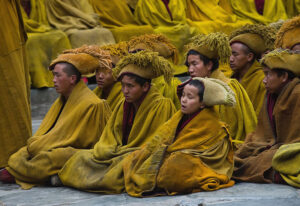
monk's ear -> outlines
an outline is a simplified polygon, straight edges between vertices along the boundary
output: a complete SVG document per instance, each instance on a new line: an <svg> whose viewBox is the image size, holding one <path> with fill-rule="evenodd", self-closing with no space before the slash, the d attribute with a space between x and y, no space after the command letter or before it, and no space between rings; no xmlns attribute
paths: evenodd
<svg viewBox="0 0 300 206"><path fill-rule="evenodd" d="M200 102L200 106L199 104L200 109L204 109L205 108L205 104L202 102Z"/></svg>
<svg viewBox="0 0 300 206"><path fill-rule="evenodd" d="M75 75L71 75L71 84L74 84L75 85L77 81L77 76Z"/></svg>
<svg viewBox="0 0 300 206"><path fill-rule="evenodd" d="M254 53L250 52L247 54L247 60L248 62L252 62L254 58Z"/></svg>
<svg viewBox="0 0 300 206"><path fill-rule="evenodd" d="M213 61L209 61L207 65L207 69L210 71L212 71L213 65Z"/></svg>
<svg viewBox="0 0 300 206"><path fill-rule="evenodd" d="M142 87L143 91L146 92L148 91L150 87L150 83L149 82L145 82L143 86Z"/></svg>
<svg viewBox="0 0 300 206"><path fill-rule="evenodd" d="M284 73L282 76L282 82L287 82L288 80L288 74L289 73L285 72Z"/></svg>

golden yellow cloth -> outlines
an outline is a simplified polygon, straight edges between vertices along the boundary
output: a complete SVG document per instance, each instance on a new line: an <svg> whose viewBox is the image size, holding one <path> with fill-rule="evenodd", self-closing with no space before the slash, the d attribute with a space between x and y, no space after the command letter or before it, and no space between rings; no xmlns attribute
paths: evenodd
<svg viewBox="0 0 300 206"><path fill-rule="evenodd" d="M247 134L251 133L255 130L257 123L257 119L255 111L249 98L247 93L241 84L235 79L230 79L226 77L221 71L216 70L211 74L210 78L218 79L228 84L234 93L235 93L236 105L232 107L223 105L217 105L216 108L219 114L221 120L228 124L233 143L238 144L243 142Z"/></svg>
<svg viewBox="0 0 300 206"><path fill-rule="evenodd" d="M93 150L88 150L77 152L65 165L59 173L59 176L64 185L74 187L78 189L95 192L110 193L119 193L124 192L124 182L122 165L124 157L150 140L156 129L170 118L175 112L174 104L168 99L163 97L156 89L152 87L144 99L137 112L128 139L127 145L122 145L122 129L124 100L116 107L108 122L108 123L99 141L95 146Z"/></svg>
<svg viewBox="0 0 300 206"><path fill-rule="evenodd" d="M264 97L266 93L266 91L265 86L263 82L264 76L261 65L258 61L255 61L246 73L242 78L240 82L241 84L245 89L253 105L257 118L263 105Z"/></svg>
<svg viewBox="0 0 300 206"><path fill-rule="evenodd" d="M179 0L171 0L168 5L170 10L172 14L172 20L164 4L161 0L139 0L136 6L134 14L137 21L141 24L151 25L154 29L155 33L159 33L163 34L170 39L170 40L177 48L180 53L180 58L179 62L182 63L184 62L184 46L189 42L190 38L196 34L196 29L189 26L186 21L186 15L185 8L186 10L186 5L185 1ZM183 67L175 67L176 71L174 72L177 74L186 72Z"/></svg>
<svg viewBox="0 0 300 206"><path fill-rule="evenodd" d="M0 121L0 168L7 166L7 162L10 155L16 152L20 148L26 144L26 140L31 136L31 122L30 99L29 70L26 63L25 54L25 45L26 35L22 21L22 19L19 2L18 0L13 0L9 1L5 0L0 0L0 22L1 26L0 35L0 73L1 77L0 86L0 112L1 116Z"/></svg>
<svg viewBox="0 0 300 206"><path fill-rule="evenodd" d="M31 80L31 86L36 88L47 87L53 87L53 77L52 72L47 69L52 60L57 57L57 55L66 49L70 49L71 47L70 43L67 36L64 32L58 30L54 30L49 26L46 14L45 6L43 0L39 1L31 0L31 10L29 18L22 8L22 14L26 31L28 36L28 39L26 43L26 50Z"/></svg>
<svg viewBox="0 0 300 206"><path fill-rule="evenodd" d="M233 12L241 18L250 20L254 23L260 23L267 24L281 20L279 19L285 20L288 18L286 13L284 4L283 1L285 0L265 0L264 3L263 15L261 15L257 12L255 4L255 0L246 0L240 1L234 0L230 0L233 10Z"/></svg>
<svg viewBox="0 0 300 206"><path fill-rule="evenodd" d="M299 166L300 158L300 144L298 141L298 143L282 145L276 152L272 160L272 166L276 171L280 172L280 174L287 183L292 186L300 188L300 170Z"/></svg>
<svg viewBox="0 0 300 206"><path fill-rule="evenodd" d="M145 34L152 33L154 32L152 27L148 25L141 25L135 20L132 12L127 4L125 0L89 0L90 4L92 5L94 10L100 17L99 21L103 27L110 29L114 36L116 42L124 41L128 41L131 37L135 36L139 36Z"/></svg>
<svg viewBox="0 0 300 206"><path fill-rule="evenodd" d="M300 0L285 0L285 5L286 11L288 18L291 18L300 14Z"/></svg>
<svg viewBox="0 0 300 206"><path fill-rule="evenodd" d="M229 13L218 4L221 3L217 0L186 0L187 4L187 8L186 12L188 24L192 26L196 27L198 32L203 34L207 34L215 32L221 32L229 34L234 30L238 28L243 26L248 23L252 22L248 20L238 18L235 14Z"/></svg>
<svg viewBox="0 0 300 206"><path fill-rule="evenodd" d="M47 14L48 19L50 24L56 28L66 32L68 36L73 49L81 46L84 44L91 44L102 45L111 44L115 43L114 37L110 31L106 28L102 28L98 20L98 16L94 12L92 7L87 0L63 0L65 1L57 0L46 0L45 3Z"/></svg>
<svg viewBox="0 0 300 206"><path fill-rule="evenodd" d="M121 84L120 82L116 82L113 86L106 100L106 101L110 107L113 112L114 110L119 103L124 97L124 96L121 90ZM93 91L100 99L104 99L101 97L102 93L102 89L101 89L98 87L93 90Z"/></svg>
<svg viewBox="0 0 300 206"><path fill-rule="evenodd" d="M63 98L59 97L54 103L46 115L35 135L27 140L27 145L11 156L9 160L7 170L16 178L16 182L24 189L28 189L37 184L42 184L49 180L50 176L57 174L67 160L78 150L92 148L99 138L111 113L109 106L105 101L101 100L81 81L74 87L74 89L63 107Z"/></svg>
<svg viewBox="0 0 300 206"><path fill-rule="evenodd" d="M136 151L127 156L123 163L126 191L130 196L140 197L148 195L155 195L155 189L158 188L164 189L169 195L174 195L180 193L185 193L216 190L222 188L231 186L235 183L230 180L233 170L233 150L230 139L230 135L225 126L219 119L213 108L206 108L198 114L175 136L178 125L183 115L179 110L169 121L164 124L155 132L153 140Z"/></svg>
<svg viewBox="0 0 300 206"><path fill-rule="evenodd" d="M172 100L173 103L177 110L181 108L180 100L177 95L177 86L182 83L181 82L178 78L174 77L171 80L170 84L167 84L162 76L159 77L152 80L153 86L156 87L163 96Z"/></svg>

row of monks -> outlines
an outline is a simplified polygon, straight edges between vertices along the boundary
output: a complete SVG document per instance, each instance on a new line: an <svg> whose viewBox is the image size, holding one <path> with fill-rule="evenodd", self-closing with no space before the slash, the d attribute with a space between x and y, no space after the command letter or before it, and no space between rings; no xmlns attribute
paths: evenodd
<svg viewBox="0 0 300 206"><path fill-rule="evenodd" d="M138 0L87 0L70 0L66 1L54 0L22 0L22 15L26 32L28 36L26 46L27 58L30 70L31 86L36 88L49 87L53 87L52 75L46 68L55 57L65 49L76 48L85 44L92 44L103 45L117 43L121 41L127 41L132 37L150 33L164 34L176 47L180 53L179 63L182 64L184 60L183 47L188 42L190 38L198 34L206 34L214 32L221 32L229 34L234 30L246 24L261 23L266 25L273 22L282 21L297 15L300 11L300 4L299 0L272 0L250 1L222 0L218 1L202 0ZM176 74L185 73L185 67L176 68Z"/></svg>
<svg viewBox="0 0 300 206"><path fill-rule="evenodd" d="M185 46L184 62L192 79L182 83L174 75L181 54L168 38L161 34L144 34L119 43L101 46L97 45L86 45L73 49L65 50L50 63L49 69L53 75L53 81L56 91L62 95L54 102L37 131L32 137L18 135L20 142L9 137L3 145L4 155L1 155L1 164L0 180L4 182L15 182L25 189L38 185L64 185L87 191L111 194L125 192L133 196L140 197L152 195L171 195L203 191L210 191L232 186L237 181L280 183L300 187L297 163L300 152L299 135L299 101L300 21L300 15L285 22L277 31L272 27L259 24L247 24L233 31L230 35L220 32L195 35ZM8 122L5 134L11 132L22 133L13 127L25 122L28 106L28 78L24 69L23 73L14 75L25 82L20 88L20 102L24 107L17 122L6 110L7 119L1 123ZM8 67L19 66L24 60L24 44L15 45L15 49L3 57ZM89 76L95 74L98 86L93 92L80 80L82 75ZM22 26L15 19L12 11L11 22L20 27L14 38L24 43ZM8 92L16 97L16 89L6 85ZM0 102L4 104L18 104L18 100ZM24 130L30 134L30 126L23 124ZM3 77L8 78L8 73L3 72Z"/></svg>

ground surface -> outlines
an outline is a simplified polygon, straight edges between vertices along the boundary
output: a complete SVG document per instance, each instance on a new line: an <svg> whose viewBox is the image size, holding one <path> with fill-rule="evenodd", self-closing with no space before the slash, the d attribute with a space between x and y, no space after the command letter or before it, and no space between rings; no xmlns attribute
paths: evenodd
<svg viewBox="0 0 300 206"><path fill-rule="evenodd" d="M137 198L131 197L126 194L112 195L105 195L83 192L69 188L63 187L54 188L48 187L37 187L30 190L22 190L16 185L5 185L0 183L0 205L3 206L36 206L45 205L49 206L74 205L90 205L119 206L128 205L137 206L141 205L150 206L160 206L158 205L169 206L221 206L278 206L282 205L287 206L300 206L300 190L286 185L266 184L240 183L230 188L222 189L218 191L194 193L187 195L169 196L145 198Z"/></svg>

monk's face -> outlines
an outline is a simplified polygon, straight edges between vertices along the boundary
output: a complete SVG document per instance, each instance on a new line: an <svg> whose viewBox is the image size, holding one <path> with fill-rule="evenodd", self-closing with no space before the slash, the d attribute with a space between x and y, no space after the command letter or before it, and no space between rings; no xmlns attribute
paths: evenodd
<svg viewBox="0 0 300 206"><path fill-rule="evenodd" d="M199 94L199 89L196 87L192 85L187 84L184 88L181 98L181 110L183 114L192 114L198 111L202 108L204 108L204 106L203 102L200 102L200 98L198 92Z"/></svg>
<svg viewBox="0 0 300 206"><path fill-rule="evenodd" d="M115 80L112 74L112 70L110 69L104 68L100 68L96 70L96 79L98 87L104 89L111 87L115 82Z"/></svg>
<svg viewBox="0 0 300 206"><path fill-rule="evenodd" d="M212 61L205 65L203 61L201 60L199 55L190 54L187 58L188 68L189 73L192 78L195 77L209 77L211 73L212 65Z"/></svg>
<svg viewBox="0 0 300 206"><path fill-rule="evenodd" d="M125 74L122 78L121 82L122 86L122 91L124 95L126 102L133 103L137 103L148 90L150 86L149 83L145 83L142 87L139 83L137 83L133 77L126 75Z"/></svg>
<svg viewBox="0 0 300 206"><path fill-rule="evenodd" d="M66 97L70 96L69 95L72 91L76 82L76 76L74 75L69 75L65 72L64 68L67 66L64 64L62 64L58 63L58 65L57 63L52 71L54 78L53 77L54 86L56 90L56 92Z"/></svg>
<svg viewBox="0 0 300 206"><path fill-rule="evenodd" d="M247 65L251 63L254 57L252 52L247 52L247 47L241 43L236 42L236 43L231 44L232 53L230 57L230 66L233 71L237 72L242 70L247 67Z"/></svg>
<svg viewBox="0 0 300 206"><path fill-rule="evenodd" d="M264 65L263 69L265 76L263 80L263 82L265 85L266 90L271 93L275 93L279 94L282 89L288 81L288 75L285 71L283 75L278 75L278 73L276 71L272 70L269 68L265 66Z"/></svg>

